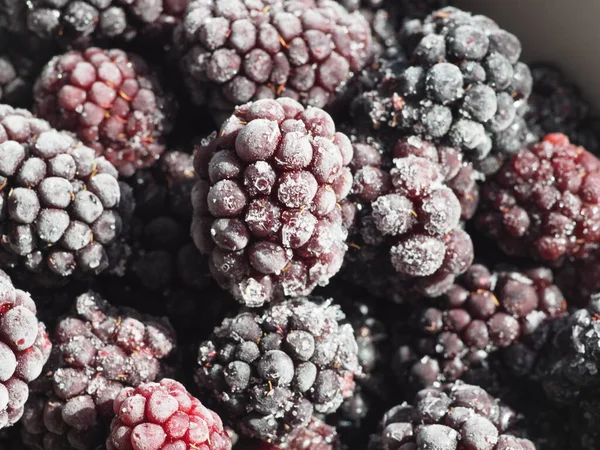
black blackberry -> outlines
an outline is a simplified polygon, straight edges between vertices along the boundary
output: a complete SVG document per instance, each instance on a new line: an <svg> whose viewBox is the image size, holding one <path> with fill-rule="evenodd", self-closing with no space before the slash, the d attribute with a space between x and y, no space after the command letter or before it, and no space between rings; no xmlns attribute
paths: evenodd
<svg viewBox="0 0 600 450"><path fill-rule="evenodd" d="M385 291L385 285L397 284L430 296L439 295L451 286L455 276L464 272L472 262L473 252L471 239L460 227L460 219L472 216L478 197L477 174L470 165L462 162L460 152L451 148L437 147L417 137L409 137L391 145L384 143L380 145L372 141L370 145L359 142L354 144L354 157L351 165L354 172L353 198L356 202L359 210L350 263L359 272L366 268L372 278L365 281L368 285L381 283Z"/></svg>
<svg viewBox="0 0 600 450"><path fill-rule="evenodd" d="M529 127L539 138L543 138L546 134L558 132L567 135L574 144L582 146L594 154L600 154L600 120L597 113L584 97L571 79L558 68L550 64L538 63L530 66L533 79L533 90L528 100L527 112L524 117Z"/></svg>
<svg viewBox="0 0 600 450"><path fill-rule="evenodd" d="M47 122L33 117L29 112L1 105L0 112L0 229L2 247L0 251L0 265L25 275L29 274L32 281L37 283L66 281L71 276L81 276L101 273L109 264L107 250L121 232L122 220L118 211L121 193L116 170L106 159L96 157L94 150L84 146L69 134L52 129Z"/></svg>
<svg viewBox="0 0 600 450"><path fill-rule="evenodd" d="M553 283L552 272L548 269L540 268L521 272L504 270L492 272L482 265L475 264L466 271L443 297L433 300L418 300L416 309L410 318L397 326L401 343L394 356L394 365L402 383L414 391L431 386L466 378L471 382L483 383L483 379L477 377L477 370L488 366L488 356L497 351L510 373L522 376L532 374L539 353L548 339L547 323L565 314L566 302L560 290Z"/></svg>
<svg viewBox="0 0 600 450"><path fill-rule="evenodd" d="M340 269L346 250L346 230L337 204L346 197L352 187L352 175L348 166L352 157L352 146L347 136L335 130L334 122L329 114L316 107L305 108L299 103L289 98L259 100L237 108L234 114L222 126L218 136L213 135L204 146L197 149L195 165L200 178L192 194L194 217L192 224L192 237L202 253L210 255L210 270L219 284L247 306L256 307L283 296L308 296L317 285L325 286Z"/></svg>
<svg viewBox="0 0 600 450"><path fill-rule="evenodd" d="M461 383L452 383L442 390L434 389L425 389L420 391L412 404L404 403L393 408L386 413L381 422L381 431L372 438L369 450L417 449L430 450L453 450L458 449L481 450L535 450L534 444L530 440L518 438L506 432L515 423L516 413L493 397L480 387Z"/></svg>
<svg viewBox="0 0 600 450"><path fill-rule="evenodd" d="M132 310L115 308L95 293L89 292L78 297L75 302L73 313L59 322L54 333L54 349L46 368L46 375L36 381L35 392L27 402L23 419L23 438L29 446L44 450L56 450L66 448L93 450L105 442L109 423L114 414L113 401L122 388L128 386L135 387L142 383L157 379L163 370L164 359L171 353L175 345L174 334L168 321L138 314Z"/></svg>
<svg viewBox="0 0 600 450"><path fill-rule="evenodd" d="M359 12L350 13L340 4L331 0L260 0L256 2L243 2L239 0L225 0L210 2L197 0L191 3L181 25L176 30L174 40L181 56L180 67L195 104L230 114L234 106L253 100L286 96L308 105L323 107L332 101L338 91L354 73L358 73L366 64L371 56L371 34L368 23Z"/></svg>
<svg viewBox="0 0 600 450"><path fill-rule="evenodd" d="M360 372L357 356L358 349L351 325L339 322L344 318L341 309L330 301L314 298L299 298L268 306L264 311L240 313L237 317L225 319L221 326L216 328L211 338L200 345L196 378L198 387L209 395L224 413L235 430L247 436L259 438L268 442L281 443L288 441L294 431L307 425L314 413L329 414L337 410L345 398L350 397L354 389L354 376Z"/></svg>
<svg viewBox="0 0 600 450"><path fill-rule="evenodd" d="M137 37L146 39L159 37L158 44L165 42L166 36L181 20L190 0L159 0L148 2L137 0L124 2L108 0L101 1L85 0L69 0L56 2L52 0L33 0L27 3L16 0L4 0L0 6L0 21L2 16L9 17L10 24L9 29L16 31L22 36L32 34L38 39L55 43L65 48L70 47L86 48L93 44L105 44L116 41L122 43L130 41Z"/></svg>
<svg viewBox="0 0 600 450"><path fill-rule="evenodd" d="M357 121L365 120L376 128L384 125L457 147L472 161L476 161L483 172L494 172L498 167L493 158L486 159L492 150L500 155L517 151L530 136L522 116L525 112L527 99L531 91L532 80L528 67L519 61L521 47L517 37L500 28L489 17L473 16L456 8L448 7L434 12L422 21L414 20L406 22L402 30L402 44L408 58L408 64L397 66L392 76L387 77L375 92L367 92L356 100L360 106L353 109L367 115L366 119L356 118Z"/></svg>
<svg viewBox="0 0 600 450"><path fill-rule="evenodd" d="M44 324L38 321L36 305L29 294L14 287L11 280L7 274L0 270L0 430L11 426L21 419L25 402L29 394L29 383L33 382L41 373L44 365L50 355L52 344L48 338Z"/></svg>

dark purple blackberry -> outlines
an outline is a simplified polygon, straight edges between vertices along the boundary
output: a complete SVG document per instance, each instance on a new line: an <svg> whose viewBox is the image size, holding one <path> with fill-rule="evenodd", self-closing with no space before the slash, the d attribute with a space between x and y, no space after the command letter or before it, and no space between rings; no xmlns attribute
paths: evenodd
<svg viewBox="0 0 600 450"><path fill-rule="evenodd" d="M533 90L528 100L528 105L525 119L530 129L540 138L549 133L559 132L567 135L574 144L583 146L589 151L595 154L600 153L600 121L595 110L584 97L571 79L559 69L549 64L540 63L531 66L531 71L533 78Z"/></svg>
<svg viewBox="0 0 600 450"><path fill-rule="evenodd" d="M556 283L562 291L569 293L569 306L575 306L580 308L587 307L594 296L600 293L600 254L596 253L592 257L582 260L566 262L557 272L556 279Z"/></svg>
<svg viewBox="0 0 600 450"><path fill-rule="evenodd" d="M351 164L354 174L353 196L358 206L357 230L351 265L356 265L359 272L367 266L373 266L375 272L381 273L366 283L400 284L430 296L439 295L452 284L454 277L467 269L474 257L471 239L460 227L461 218L469 218L473 213L478 200L477 174L470 165L462 162L460 153L454 149L435 146L417 137L409 137L396 143L393 151L389 151L390 145L354 143L354 159ZM391 264L393 270L383 268ZM387 253L388 262L383 256Z"/></svg>
<svg viewBox="0 0 600 450"><path fill-rule="evenodd" d="M553 402L566 406L567 410L564 416L569 418L571 446L585 450L591 450L600 447L600 436L595 425L600 415L600 397L598 393L599 382L597 374L600 363L599 343L600 339L600 302L596 296L588 308L575 311L564 323L562 328L558 331L542 360L538 365L539 377L547 397Z"/></svg>
<svg viewBox="0 0 600 450"><path fill-rule="evenodd" d="M527 148L522 149L504 164L500 172L487 180L483 187L480 206L476 219L480 229L496 241L506 254L518 256L531 256L547 264L558 266L568 259L585 259L600 246L600 161L584 149L570 143L568 137L558 133L546 135L542 141Z"/></svg>
<svg viewBox="0 0 600 450"><path fill-rule="evenodd" d="M371 56L371 34L368 22L359 12L349 13L342 5L330 0L282 0L247 2L236 0L224 0L208 2L198 0L191 3L181 25L176 30L174 40L181 56L180 67L195 104L230 114L234 106L254 100L284 96L293 98L307 105L323 107L333 100L336 93L354 73L358 73L366 64Z"/></svg>
<svg viewBox="0 0 600 450"><path fill-rule="evenodd" d="M324 111L315 107L305 108L293 99L281 98L276 100L264 99L236 108L235 114L224 123L218 135L212 136L204 146L197 149L195 163L200 180L192 193L194 212L191 235L201 252L210 255L210 269L217 282L246 306L257 307L282 296L307 296L318 285L326 285L331 277L339 271L346 251L347 230L343 227L341 210L336 205L348 195L352 185L352 175L348 166L352 157L352 146L347 136L336 131L332 118Z"/></svg>
<svg viewBox="0 0 600 450"><path fill-rule="evenodd" d="M23 35L32 34L38 39L52 42L66 48L71 47L85 48L93 44L105 44L116 41L123 43L138 38L147 39L160 37L159 45L165 40L165 36L181 21L189 0L156 0L148 3L141 0L123 1L66 0L57 2L52 0L33 0L26 4L17 0L4 0L0 8L0 19L3 13L10 17L11 26Z"/></svg>
<svg viewBox="0 0 600 450"><path fill-rule="evenodd" d="M101 273L108 265L107 248L121 233L122 221L118 211L121 193L116 170L105 158L96 157L94 150L84 146L69 134L52 129L46 121L35 118L25 110L16 110L3 104L0 108L0 237L0 265L31 276L31 281L38 283L67 280L71 275L80 276Z"/></svg>
<svg viewBox="0 0 600 450"><path fill-rule="evenodd" d="M7 274L0 270L0 430L12 426L22 418L25 402L29 394L29 383L33 382L41 374L43 367L50 355L52 345L48 338L44 324L38 321L36 306L29 294L14 287L11 280Z"/></svg>
<svg viewBox="0 0 600 450"><path fill-rule="evenodd" d="M535 450L534 444L529 440L516 437L506 432L516 420L516 413L493 397L480 387L461 383L454 383L449 385L442 391L430 388L419 391L412 405L404 403L391 409L383 416L380 433L373 436L369 450L417 449L430 450L454 450L458 449L481 450Z"/></svg>
<svg viewBox="0 0 600 450"><path fill-rule="evenodd" d="M318 298L299 298L278 303L258 312L242 312L236 317L225 319L220 327L216 328L211 338L200 345L196 378L197 386L214 400L236 431L249 437L253 437L277 444L289 441L293 432L309 423L313 413L330 414L337 410L345 398L352 395L354 388L354 376L360 372L357 356L358 348L351 325L341 323L344 315L338 306Z"/></svg>
<svg viewBox="0 0 600 450"><path fill-rule="evenodd" d="M117 395L113 404L114 418L111 424L109 437L106 441L106 450L136 449L141 450L231 450L232 445L230 437L224 428L220 417L214 412L206 408L198 399L191 395L181 383L164 377L160 382L148 382L135 387L125 387Z"/></svg>
<svg viewBox="0 0 600 450"><path fill-rule="evenodd" d="M132 310L115 308L92 291L79 296L76 300L73 313L59 322L54 333L54 349L46 368L46 375L36 381L35 392L27 402L23 419L23 438L29 445L42 450L57 450L65 448L92 450L103 444L106 438L110 421L114 414L112 401L124 387L133 387L160 378L165 358L171 353L175 345L174 334L168 321L138 314Z"/></svg>
<svg viewBox="0 0 600 450"><path fill-rule="evenodd" d="M429 301L419 300L416 309L409 320L397 325L401 343L394 355L394 364L403 384L408 384L413 391L469 377L476 378L467 372L487 366L490 353L499 352L508 370L515 375L527 375L532 372L540 350L548 337L545 333L544 324L565 314L566 302L561 292L552 282L552 272L548 269L534 269L522 272L512 271L491 272L484 266L475 264L460 278L443 297ZM481 379L471 381L481 383Z"/></svg>
<svg viewBox="0 0 600 450"><path fill-rule="evenodd" d="M313 417L306 427L299 428L293 432L288 442L281 444L274 444L254 439L252 440L244 440L235 447L236 450L340 450L344 448L340 442L336 429Z"/></svg>
<svg viewBox="0 0 600 450"><path fill-rule="evenodd" d="M165 149L164 138L171 128L172 99L163 92L157 77L140 57L115 49L108 51L93 47L82 52L72 51L55 57L47 65L35 84L35 112L58 129L72 131L85 144L95 149L98 155L103 155L125 176L131 176L137 169L150 167Z"/></svg>
<svg viewBox="0 0 600 450"><path fill-rule="evenodd" d="M353 108L360 115L354 119L359 122L363 120L376 128L383 125L400 130L404 133L414 134L460 149L486 173L498 170L493 159L485 159L493 151L499 155L516 152L529 136L523 117L532 82L528 67L519 61L521 45L515 36L501 29L490 19L483 16L476 16L448 6L435 12L422 21L414 20L406 22L402 30L402 43L409 63L397 65L394 72L384 79L376 91L365 93L355 101L360 105Z"/></svg>

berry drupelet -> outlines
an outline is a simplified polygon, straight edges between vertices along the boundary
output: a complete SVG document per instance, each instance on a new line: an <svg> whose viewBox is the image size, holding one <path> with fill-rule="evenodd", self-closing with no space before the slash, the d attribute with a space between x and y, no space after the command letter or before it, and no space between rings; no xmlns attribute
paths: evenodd
<svg viewBox="0 0 600 450"><path fill-rule="evenodd" d="M307 426L298 429L293 432L289 440L285 443L278 445L254 439L243 441L234 448L237 450L341 450L343 447L338 436L335 428L327 424L316 418L312 418Z"/></svg>
<svg viewBox="0 0 600 450"><path fill-rule="evenodd" d="M229 114L235 106L253 100L283 96L293 98L307 105L323 107L334 99L337 90L365 66L371 56L371 32L367 20L358 12L350 13L339 3L329 0L261 0L254 2L243 2L239 0L196 0L189 5L183 21L176 29L174 40L179 48L181 69L193 99L196 104Z"/></svg>
<svg viewBox="0 0 600 450"><path fill-rule="evenodd" d="M35 395L31 396L26 405L23 422L24 438L29 445L44 450L56 450L64 448L75 448L83 450L95 449L104 442L110 419L114 415L113 400L124 387L133 387L157 379L164 368L164 360L172 351L175 344L173 331L167 321L139 315L133 310L115 308L92 291L79 296L76 300L73 313L67 316L57 324L54 335L54 349L46 368L46 375L36 381Z"/></svg>
<svg viewBox="0 0 600 450"><path fill-rule="evenodd" d="M4 4L8 5L11 22L17 21L22 35L30 33L40 40L50 41L63 47L87 48L92 44L105 44L117 41L122 44L137 38L152 39L160 37L161 41L181 20L190 0L156 0L149 2L134 0L125 2L109 0L98 1L90 0L66 0L57 2L52 0L33 0L26 4L17 0L6 0Z"/></svg>
<svg viewBox="0 0 600 450"><path fill-rule="evenodd" d="M85 144L95 149L98 155L103 155L125 176L130 176L138 169L151 166L165 149L163 138L171 129L170 117L173 106L172 99L163 92L157 77L140 57L116 49L108 50L92 47L82 52L72 51L53 58L47 65L35 84L35 111L40 117L49 121L56 128L73 132Z"/></svg>
<svg viewBox="0 0 600 450"><path fill-rule="evenodd" d="M301 104L289 98L259 100L237 108L235 114L224 123L218 135L213 135L206 145L197 149L195 163L200 180L192 193L194 212L192 235L199 251L210 255L209 267L216 280L242 303L253 308L283 296L307 296L318 285L326 285L331 277L339 271L346 251L346 230L343 225L339 204L348 194L352 185L352 175L348 166L352 157L352 146L348 137L336 131L332 118L324 111L315 107L304 108Z"/></svg>
<svg viewBox="0 0 600 450"><path fill-rule="evenodd" d="M8 275L0 269L0 430L13 425L22 417L25 403L29 394L29 383L35 380L41 373L44 365L49 358L52 347L44 326L36 317L36 306L29 294L14 287Z"/></svg>
<svg viewBox="0 0 600 450"><path fill-rule="evenodd" d="M525 119L531 131L541 138L549 133L559 132L567 135L574 144L582 146L596 155L600 152L600 122L591 104L587 101L571 79L559 69L550 64L532 64L531 69L533 80L533 90L528 100L527 111Z"/></svg>
<svg viewBox="0 0 600 450"><path fill-rule="evenodd" d="M94 150L84 146L69 134L52 129L46 121L35 118L26 111L0 104L0 265L22 275L30 275L30 280L37 283L65 281L72 275L79 276L101 273L108 265L107 249L121 233L122 221L118 211L121 193L116 169L102 157L96 157Z"/></svg>
<svg viewBox="0 0 600 450"><path fill-rule="evenodd" d="M534 444L530 440L518 438L505 432L513 425L516 418L515 412L503 405L480 387L461 383L449 384L443 391L431 388L422 390L417 394L413 404L404 403L393 408L384 415L381 424L381 432L372 438L370 450L456 450L460 449L479 450L535 450Z"/></svg>
<svg viewBox="0 0 600 450"><path fill-rule="evenodd" d="M314 413L327 414L335 412L345 398L352 395L354 388L354 375L360 373L357 357L358 348L351 325L340 323L344 316L339 307L317 298L299 298L268 306L265 310L256 312L243 312L232 318L225 319L221 326L216 328L211 338L200 345L196 378L199 388L208 393L224 413L235 430L246 436L257 438L276 444L284 444L292 438L294 431L308 424Z"/></svg>
<svg viewBox="0 0 600 450"><path fill-rule="evenodd" d="M522 149L505 163L499 173L486 181L482 190L481 206L476 218L480 229L496 241L506 254L519 256L531 256L547 264L557 266L570 259L584 259L600 246L600 161L585 149L571 144L567 136L556 133L547 135L541 142Z"/></svg>
<svg viewBox="0 0 600 450"><path fill-rule="evenodd" d="M450 148L437 147L417 137L410 137L397 142L393 150L393 162L389 162L389 152L380 152L377 145L354 143L354 159L351 164L354 174L353 196L359 204L360 215L357 226L359 236L357 264L361 265L371 258L374 248L377 253L386 253L398 279L407 281L416 280L418 285L413 287L417 290L428 295L439 295L438 291L449 287L456 276L465 271L473 259L473 249L471 239L460 227L461 218L468 218L473 214L477 201L476 173L469 164L463 164L460 152ZM375 265L380 267L380 260L377 256Z"/></svg>
<svg viewBox="0 0 600 450"><path fill-rule="evenodd" d="M175 380L165 378L158 382L144 383L135 388L131 387L124 388L116 396L113 404L114 418L110 427L111 431L106 443L106 450L146 449L159 450L231 450L231 439L223 428L222 421L217 414L203 406L200 401L187 392L184 386Z"/></svg>
<svg viewBox="0 0 600 450"><path fill-rule="evenodd" d="M442 383L451 382L470 376L468 372L473 371L476 375L478 369L487 367L489 354L499 351L506 368L515 375L526 375L531 374L540 351L548 337L544 326L550 321L564 315L566 311L566 302L561 292L552 282L552 272L548 269L539 268L522 272L512 271L492 272L482 265L474 264L459 279L443 297L426 301L421 300L409 321L399 326L400 332L399 339L404 341L396 351L394 364L403 384L407 384L414 391ZM468 380L483 382L472 376Z"/></svg>
<svg viewBox="0 0 600 450"><path fill-rule="evenodd" d="M531 89L532 79L528 67L519 61L521 46L518 39L485 16L474 16L451 6L434 12L422 21L414 20L406 22L402 29L402 43L409 63L398 65L393 76L384 79L377 92L368 92L357 100L375 128L384 124L411 134L416 134L460 149L473 161L477 161L486 173L497 169L493 159L486 159L492 150L500 155L517 151L528 136L527 128L522 118Z"/></svg>

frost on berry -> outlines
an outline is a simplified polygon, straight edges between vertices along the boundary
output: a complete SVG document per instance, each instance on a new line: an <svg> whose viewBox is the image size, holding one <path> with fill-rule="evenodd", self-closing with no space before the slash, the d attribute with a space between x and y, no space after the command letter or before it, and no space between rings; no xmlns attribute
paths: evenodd
<svg viewBox="0 0 600 450"><path fill-rule="evenodd" d="M165 150L164 137L170 132L173 101L162 90L157 76L140 57L115 49L106 51L92 46L83 52L73 51L54 57L47 65L35 84L35 111L40 117L49 121L52 126L75 133L78 138L112 163L122 175L130 176L138 169L152 165Z"/></svg>
<svg viewBox="0 0 600 450"><path fill-rule="evenodd" d="M406 137L391 145L387 141L379 142L372 138L355 136L354 157L351 163L354 179L351 198L357 203L356 231L352 239L356 241L356 248L351 251L350 273L354 273L353 265L359 273L365 266L370 275L357 275L360 279L374 277L399 292L408 289L430 296L440 295L450 287L455 276L464 272L473 260L473 245L469 236L461 228L461 220L470 218L475 211L478 199L477 180L479 176L470 163L463 161L461 153L452 147L438 146L417 136ZM405 286L397 289L390 286L398 283Z"/></svg>
<svg viewBox="0 0 600 450"><path fill-rule="evenodd" d="M25 403L29 395L29 384L39 377L45 364L51 353L52 345L46 333L45 327L36 317L36 306L29 294L14 287L11 280L7 274L0 270L0 430L13 425L23 417Z"/></svg>
<svg viewBox="0 0 600 450"><path fill-rule="evenodd" d="M153 381L161 376L167 367L165 359L173 352L175 345L174 333L168 321L138 314L133 310L115 308L95 293L89 292L79 296L75 301L72 313L58 322L54 331L54 351L47 365L46 375L38 380L34 390L25 407L24 422L24 437L44 449L51 450L55 445L92 450L103 443L110 419L114 416L113 401L122 389Z"/></svg>
<svg viewBox="0 0 600 450"><path fill-rule="evenodd" d="M358 12L349 12L337 2L329 0L308 0L300 2L292 0L241 2L234 0L208 2L197 0L189 5L183 21L175 30L175 40L185 81L196 104L228 113L237 105L256 100L289 97L308 105L323 107L334 100L336 92L355 74L363 69L372 56L372 40L369 22Z"/></svg>
<svg viewBox="0 0 600 450"><path fill-rule="evenodd" d="M349 139L343 134L336 131L332 118L323 110L313 107L305 108L295 100L283 98L276 100L260 100L237 108L235 114L224 123L218 135L195 151L196 167L201 179L195 186L192 197L195 212L192 227L194 241L201 252L210 255L210 269L216 280L242 303L255 308L282 295L291 296L307 295L318 285L324 285L339 271L346 249L346 231L339 205L349 193L352 185L352 174L347 168L353 152Z"/></svg>

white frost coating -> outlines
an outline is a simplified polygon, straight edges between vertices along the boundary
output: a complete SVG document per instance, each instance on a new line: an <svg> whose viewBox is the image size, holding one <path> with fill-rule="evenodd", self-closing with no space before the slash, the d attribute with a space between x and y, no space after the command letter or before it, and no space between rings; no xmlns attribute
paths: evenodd
<svg viewBox="0 0 600 450"><path fill-rule="evenodd" d="M414 276L425 276L432 275L436 270L440 268L443 262L445 254L444 243L438 239L432 238L424 239L410 239L397 245L392 247L390 251L392 263L398 272Z"/></svg>
<svg viewBox="0 0 600 450"><path fill-rule="evenodd" d="M402 193L406 194L405 187L407 185L414 186L414 180L422 177L416 177L423 169L423 167L428 167L431 171L429 176L425 177L424 184L417 187L416 195L422 197L438 187L442 186L444 179L437 165L424 158L419 157L412 155L402 158L397 158L393 160L395 167L390 172L394 186Z"/></svg>
<svg viewBox="0 0 600 450"><path fill-rule="evenodd" d="M238 283L237 288L242 299L245 305L249 307L259 307L263 306L268 297L265 291L264 287L260 282L253 278L248 278L242 282Z"/></svg>
<svg viewBox="0 0 600 450"><path fill-rule="evenodd" d="M75 144L75 140L66 133L55 130L51 130L41 133L39 136L34 147L36 155L46 158L52 157L60 153L65 153ZM9 120L9 118L3 120Z"/></svg>

